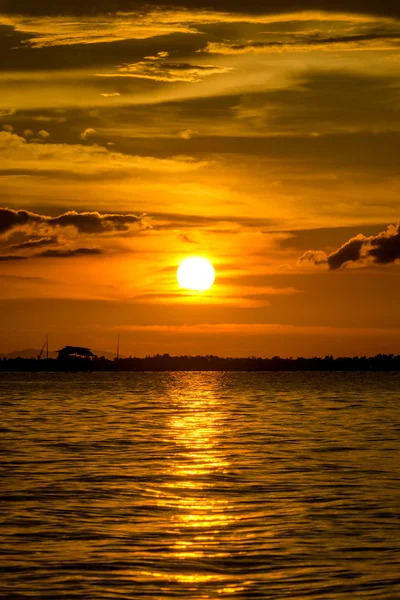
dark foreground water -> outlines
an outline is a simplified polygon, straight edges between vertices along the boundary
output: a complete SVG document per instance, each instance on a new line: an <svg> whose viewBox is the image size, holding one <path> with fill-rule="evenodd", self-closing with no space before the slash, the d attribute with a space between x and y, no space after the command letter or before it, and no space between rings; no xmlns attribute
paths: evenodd
<svg viewBox="0 0 400 600"><path fill-rule="evenodd" d="M393 600L400 599L400 376L395 374L319 373L105 373L101 374L0 374L0 435L1 469L0 526L1 550L0 596L4 598L155 599L332 599L375 598Z"/></svg>

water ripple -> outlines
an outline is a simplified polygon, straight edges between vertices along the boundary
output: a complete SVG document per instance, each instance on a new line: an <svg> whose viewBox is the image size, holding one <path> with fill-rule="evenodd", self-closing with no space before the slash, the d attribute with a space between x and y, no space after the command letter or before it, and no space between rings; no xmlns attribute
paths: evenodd
<svg viewBox="0 0 400 600"><path fill-rule="evenodd" d="M400 377L395 374L361 373L103 373L94 374L0 374L0 403L2 418L0 433L0 531L2 551L0 594L3 598L194 599L336 599L368 598L394 600L400 597L400 414L398 409Z"/></svg>

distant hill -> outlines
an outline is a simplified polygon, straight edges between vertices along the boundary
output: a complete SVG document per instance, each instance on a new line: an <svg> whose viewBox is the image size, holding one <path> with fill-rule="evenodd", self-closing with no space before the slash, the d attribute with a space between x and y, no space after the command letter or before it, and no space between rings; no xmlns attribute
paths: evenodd
<svg viewBox="0 0 400 600"><path fill-rule="evenodd" d="M40 349L27 348L22 350L15 351L8 353L0 353L0 358L4 357L8 359L19 358L37 358L40 352ZM99 357L103 356L112 361L115 357L115 353L108 352L100 350L93 350L93 354ZM49 358L57 358L59 352L55 351L49 351ZM44 350L42 354L42 358L46 358L46 351Z"/></svg>

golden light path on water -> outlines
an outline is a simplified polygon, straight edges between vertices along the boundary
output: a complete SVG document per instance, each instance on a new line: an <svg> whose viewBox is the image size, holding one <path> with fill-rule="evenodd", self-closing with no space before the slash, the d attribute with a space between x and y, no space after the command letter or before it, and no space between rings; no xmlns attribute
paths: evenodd
<svg viewBox="0 0 400 600"><path fill-rule="evenodd" d="M215 600L221 597L234 600L277 598L339 600L374 597L380 600L400 599L400 543L398 533L400 498L399 375L305 373L192 373L26 374L23 382L11 373L0 379L0 402L2 410L0 468L3 490L0 496L0 534L2 538L1 586L4 597L143 600Z"/></svg>
<svg viewBox="0 0 400 600"><path fill-rule="evenodd" d="M188 388L186 384L187 374L176 372L173 376L175 385L170 389L170 397L173 402L174 412L168 420L169 435L176 445L176 452L169 457L170 461L164 473L174 480L166 486L171 489L171 494L160 495L157 501L159 507L172 509L171 526L176 534L176 540L170 549L178 563L174 572L169 573L169 579L184 584L190 584L189 592L201 592L201 584L212 583L214 593L231 595L243 591L250 581L235 585L231 584L232 576L221 573L211 574L188 570L187 562L200 564L204 556L208 560L228 558L231 554L221 548L227 548L221 538L222 532L242 517L233 515L231 503L216 493L212 482L215 476L226 474L230 464L217 439L220 432L219 425L226 415L227 408L210 386L201 385L204 380L200 375L195 386ZM165 577L165 572L142 572L143 575L156 578ZM184 493L178 494L173 491L178 487ZM219 383L217 373L213 387ZM206 598L212 597L205 593L200 596ZM225 583L229 577L230 583Z"/></svg>

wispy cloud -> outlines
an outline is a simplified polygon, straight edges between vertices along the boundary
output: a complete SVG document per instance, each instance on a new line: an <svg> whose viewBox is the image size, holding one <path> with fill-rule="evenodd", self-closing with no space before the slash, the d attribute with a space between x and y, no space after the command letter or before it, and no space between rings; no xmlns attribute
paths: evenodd
<svg viewBox="0 0 400 600"><path fill-rule="evenodd" d="M92 128L87 128L80 134L80 138L83 140L87 140L92 137L96 135L96 130Z"/></svg>
<svg viewBox="0 0 400 600"><path fill-rule="evenodd" d="M82 248L68 249L63 249L47 250L40 253L34 255L34 258L70 258L82 256L89 256L100 255L104 252L99 248L94 247L90 248L80 247Z"/></svg>
<svg viewBox="0 0 400 600"><path fill-rule="evenodd" d="M35 249L50 245L57 244L58 242L58 238L54 236L52 237L47 237L34 240L28 239L30 240L17 244L10 245L10 249L15 250L20 250ZM2 209L0 209L0 228L1 226L1 213Z"/></svg>
<svg viewBox="0 0 400 600"><path fill-rule="evenodd" d="M146 39L178 33L198 34L202 26L223 23L233 23L264 24L300 22L376 23L381 24L393 23L394 19L387 17L377 17L365 14L315 11L305 11L269 14L254 14L243 12L227 12L198 9L189 10L173 9L155 10L150 8L146 11L130 12L117 12L112 15L78 16L68 16L0 15L0 23L12 27L17 31L28 35L28 44L37 48L66 45L107 43L131 39Z"/></svg>
<svg viewBox="0 0 400 600"><path fill-rule="evenodd" d="M24 260L28 257L16 255L0 255L0 262L19 261Z"/></svg>
<svg viewBox="0 0 400 600"><path fill-rule="evenodd" d="M297 39L282 41L250 41L243 43L209 42L202 51L207 53L229 55L255 53L256 54L278 53L289 52L309 52L317 50L333 52L344 51L366 50L371 51L397 50L400 49L400 32L390 33L357 35L323 38L314 34L310 35L296 35Z"/></svg>
<svg viewBox="0 0 400 600"><path fill-rule="evenodd" d="M66 172L88 176L102 173L124 175L128 175L138 171L151 171L163 173L180 173L195 170L204 166L204 162L197 161L187 156L182 157L160 158L148 156L134 156L113 151L96 144L87 145L79 144L46 144L28 141L24 138L10 132L0 131L0 151L2 158L0 165L0 172L5 171L9 173L14 171L41 172L56 172L61 176ZM86 139L93 135L92 129L86 129L83 133Z"/></svg>
<svg viewBox="0 0 400 600"><path fill-rule="evenodd" d="M35 48L40 48L52 46L69 46L79 44L94 44L115 42L130 39L146 39L162 35L167 35L175 33L195 33L196 31L184 23L164 16L157 12L150 12L146 14L140 13L116 13L112 15L86 16L77 17L69 16L38 16L0 15L0 24L12 26L15 30L29 35L28 41L29 45Z"/></svg>
<svg viewBox="0 0 400 600"><path fill-rule="evenodd" d="M306 335L329 336L336 336L340 335L349 337L357 335L364 336L384 334L394 336L398 336L400 332L399 328L389 329L369 327L362 328L360 327L355 328L319 326L299 326L282 324L266 323L198 323L200 324L174 325L155 324L147 325L139 325L119 324L111 329L118 331L126 331L151 332L167 334L196 335L224 334L245 335L285 335L289 334L302 336Z"/></svg>
<svg viewBox="0 0 400 600"><path fill-rule="evenodd" d="M148 60L135 63L122 65L118 67L116 73L98 73L97 76L102 77L129 77L143 79L148 79L161 82L187 82L192 83L200 81L205 77L213 75L226 73L232 70L232 68L212 65L200 65L185 63L155 62L152 60Z"/></svg>

